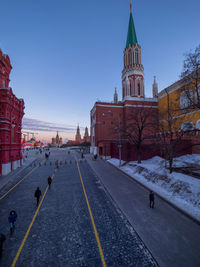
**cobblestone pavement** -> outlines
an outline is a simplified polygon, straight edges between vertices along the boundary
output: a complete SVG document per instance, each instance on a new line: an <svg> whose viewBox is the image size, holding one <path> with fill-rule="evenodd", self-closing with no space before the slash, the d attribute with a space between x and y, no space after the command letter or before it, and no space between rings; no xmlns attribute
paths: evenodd
<svg viewBox="0 0 200 267"><path fill-rule="evenodd" d="M50 158L46 165L39 167L34 171L21 183L4 198L0 202L0 232L6 234L7 238L4 247L3 255L0 266L11 266L12 262L25 235L36 209L36 203L34 197L34 191L38 185L41 189L43 194L47 185L47 177L55 172L55 176L50 190L48 190L35 221L15 266L53 266L102 266L101 258L99 252L86 202L84 195L78 170L73 153L67 154L65 150L55 150L51 152ZM135 232L117 208L85 160L82 160L77 156L83 180L100 241L107 266L157 266L149 252ZM11 209L17 210L18 215L16 228L12 236L9 235L8 214ZM55 159L62 161L62 165L55 171ZM54 163L50 166L49 161ZM0 197L2 193L0 190Z"/></svg>
<svg viewBox="0 0 200 267"><path fill-rule="evenodd" d="M165 267L173 266L174 267L200 267L200 261L199 253L200 249L200 226L193 221L178 210L174 208L165 201L156 195L155 198L155 209L149 209L149 190L113 166L103 160L97 159L96 161L92 160L90 155L87 155L86 158L89 164L97 175L106 188L116 204L123 213L145 243L160 266Z"/></svg>

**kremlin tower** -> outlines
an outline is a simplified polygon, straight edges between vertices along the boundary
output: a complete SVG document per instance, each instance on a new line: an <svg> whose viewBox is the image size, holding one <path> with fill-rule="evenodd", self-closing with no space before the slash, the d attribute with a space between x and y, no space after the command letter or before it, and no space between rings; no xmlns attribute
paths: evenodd
<svg viewBox="0 0 200 267"><path fill-rule="evenodd" d="M79 125L78 124L77 129L75 139L76 142L81 143L81 137Z"/></svg>
<svg viewBox="0 0 200 267"><path fill-rule="evenodd" d="M127 129L131 127L131 118L135 118L140 114L150 114L148 120L148 124L151 125L158 110L158 103L157 92L158 86L154 77L153 92L153 98L145 97L144 80L144 70L141 58L141 47L138 42L132 14L132 3L130 3L130 11L128 29L125 48L124 47L123 56L122 85L122 101L119 101L117 93L115 88L114 98L112 102L108 102L96 101L90 112L91 124L91 143L90 152L95 155L96 154L107 157L109 156L122 159L126 161L137 159L137 147L126 138L126 136L122 136L122 133L126 133ZM143 153L142 158L146 158L154 156L152 149L149 149L150 141L145 141L143 144ZM145 130L148 132L149 128Z"/></svg>
<svg viewBox="0 0 200 267"><path fill-rule="evenodd" d="M143 97L145 96L144 87L144 69L141 60L141 48L139 44L138 44L134 23L132 13L132 3L130 3L130 13L128 31L126 45L123 55L124 63L124 67L122 73L122 96L123 100L128 99L130 99L130 97Z"/></svg>
<svg viewBox="0 0 200 267"><path fill-rule="evenodd" d="M90 141L90 137L88 133L88 129L86 126L85 131L84 138L84 142L85 142L89 143Z"/></svg>
<svg viewBox="0 0 200 267"><path fill-rule="evenodd" d="M158 85L156 81L156 76L154 76L154 82L152 88L153 98L158 98Z"/></svg>

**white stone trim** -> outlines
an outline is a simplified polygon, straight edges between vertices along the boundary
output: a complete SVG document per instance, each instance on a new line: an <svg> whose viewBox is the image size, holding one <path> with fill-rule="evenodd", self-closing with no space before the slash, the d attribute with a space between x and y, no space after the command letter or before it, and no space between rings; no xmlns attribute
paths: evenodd
<svg viewBox="0 0 200 267"><path fill-rule="evenodd" d="M6 175L11 172L11 162L4 164L2 164L2 175Z"/></svg>
<svg viewBox="0 0 200 267"><path fill-rule="evenodd" d="M200 120L197 120L196 125L196 129L199 129L200 131Z"/></svg>
<svg viewBox="0 0 200 267"><path fill-rule="evenodd" d="M144 71L142 70L127 70L122 76L122 78L126 76L126 75L130 76L135 75L139 75L143 76L144 79Z"/></svg>
<svg viewBox="0 0 200 267"><path fill-rule="evenodd" d="M12 124L10 122L2 120L0 120L0 123Z"/></svg>
<svg viewBox="0 0 200 267"><path fill-rule="evenodd" d="M18 168L18 159L17 161L13 161L12 164L12 170L16 170L14 169Z"/></svg>
<svg viewBox="0 0 200 267"><path fill-rule="evenodd" d="M109 105L100 104L96 104L96 106L106 107L110 107L123 108L123 106Z"/></svg>
<svg viewBox="0 0 200 267"><path fill-rule="evenodd" d="M21 160L17 160L17 166L20 167L21 165Z"/></svg>
<svg viewBox="0 0 200 267"><path fill-rule="evenodd" d="M158 99L156 98L152 98L138 97L130 97L126 96L128 97L124 97L123 102L127 100L136 101L140 101L143 102L141 101L152 102L158 102Z"/></svg>
<svg viewBox="0 0 200 267"><path fill-rule="evenodd" d="M125 104L124 107L144 107L153 108L157 108L158 110L158 107L156 106L142 105L135 105Z"/></svg>
<svg viewBox="0 0 200 267"><path fill-rule="evenodd" d="M94 146L91 146L90 149L90 154L94 154L92 155L98 154L98 147Z"/></svg>

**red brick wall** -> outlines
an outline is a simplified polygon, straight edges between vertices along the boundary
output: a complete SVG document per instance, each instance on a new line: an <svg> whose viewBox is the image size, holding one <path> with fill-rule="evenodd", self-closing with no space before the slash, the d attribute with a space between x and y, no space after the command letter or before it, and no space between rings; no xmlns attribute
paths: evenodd
<svg viewBox="0 0 200 267"><path fill-rule="evenodd" d="M13 94L12 89L8 87L9 85L9 76L12 66L11 68L9 57L5 55L4 56L0 50L0 175L2 170L2 164L6 164L14 161L21 160L22 156L21 155L21 132L22 118L24 114L24 102L21 98L20 100ZM5 80L6 76L6 86L4 86Z"/></svg>

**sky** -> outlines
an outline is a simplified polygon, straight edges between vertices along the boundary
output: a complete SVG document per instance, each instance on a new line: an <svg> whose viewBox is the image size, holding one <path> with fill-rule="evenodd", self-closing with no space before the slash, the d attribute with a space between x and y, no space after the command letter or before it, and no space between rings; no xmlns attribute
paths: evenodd
<svg viewBox="0 0 200 267"><path fill-rule="evenodd" d="M64 0L0 0L1 19L0 38L0 47L4 53L9 55L13 69L10 76L10 86L18 98L23 98L25 102L24 129L37 132L37 137L42 139L54 137L57 129L62 137L73 139L75 135L77 125L79 124L83 136L85 126L90 127L90 112L96 100L112 101L115 86L121 100L121 73L123 66L123 52L126 42L130 10L130 0L78 0L74 1ZM133 17L138 41L142 51L142 63L144 67L145 83L145 93L146 97L152 97L152 91L153 75L157 77L158 86L160 91L179 79L182 68L185 53L195 49L200 43L200 21L199 16L200 0L133 0ZM42 130L41 124L46 125Z"/></svg>

